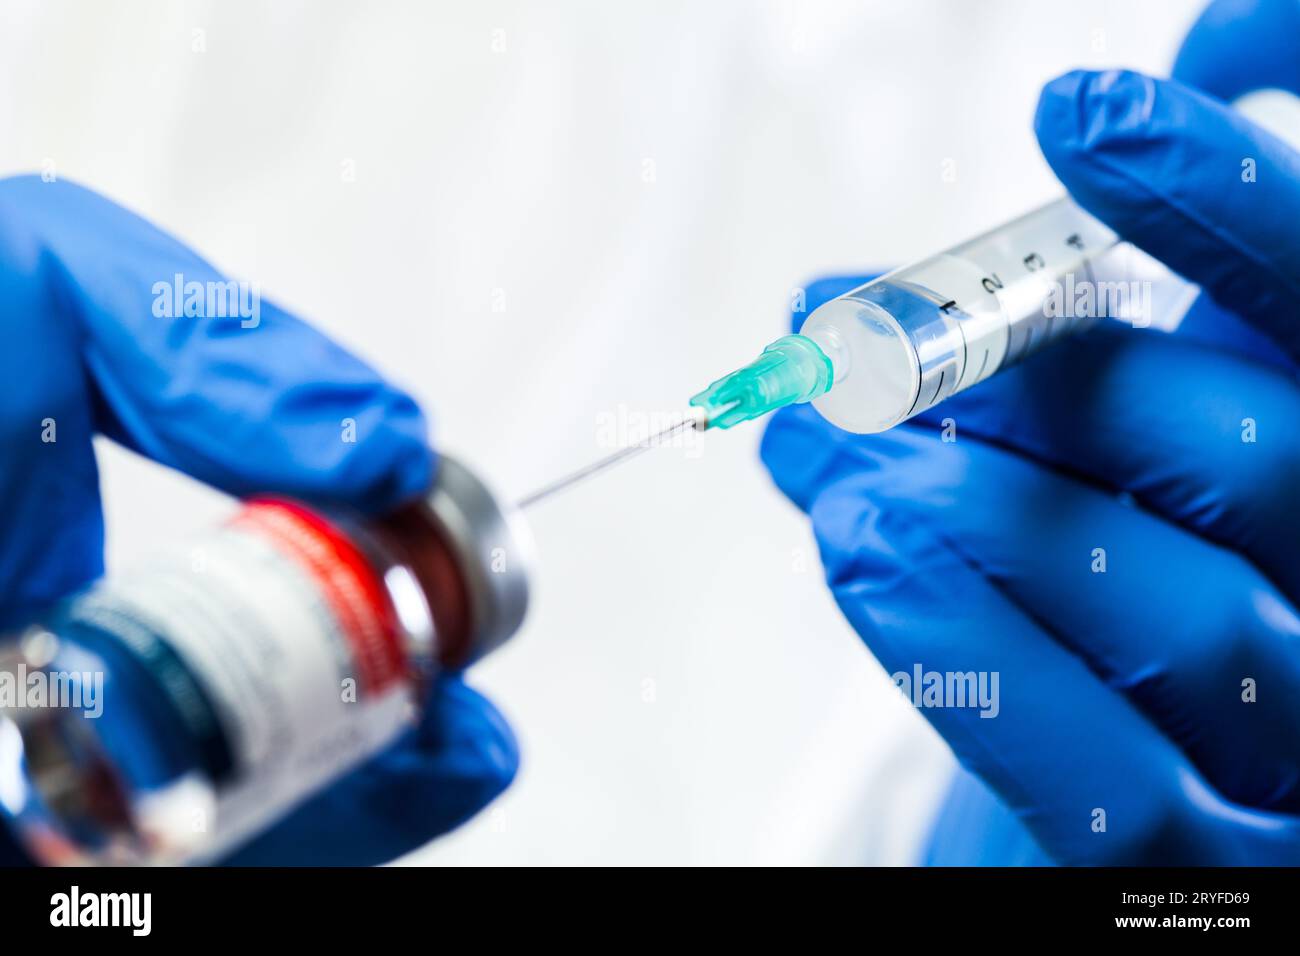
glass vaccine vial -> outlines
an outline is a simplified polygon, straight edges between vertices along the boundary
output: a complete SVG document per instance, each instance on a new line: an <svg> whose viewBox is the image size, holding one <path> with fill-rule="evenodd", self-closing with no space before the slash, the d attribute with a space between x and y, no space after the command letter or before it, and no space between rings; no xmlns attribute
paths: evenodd
<svg viewBox="0 0 1300 956"><path fill-rule="evenodd" d="M451 457L441 456L435 486L427 496L380 518L365 519L275 498L251 498L225 525L126 574L109 576L67 601L0 658L0 669L65 682L102 675L100 716L64 706L0 709L0 810L34 859L45 864L206 862L218 858L271 825L296 805L377 753L414 722L423 690L440 669L463 667L497 647L519 630L527 605L531 538L518 512L502 504L473 473Z"/></svg>

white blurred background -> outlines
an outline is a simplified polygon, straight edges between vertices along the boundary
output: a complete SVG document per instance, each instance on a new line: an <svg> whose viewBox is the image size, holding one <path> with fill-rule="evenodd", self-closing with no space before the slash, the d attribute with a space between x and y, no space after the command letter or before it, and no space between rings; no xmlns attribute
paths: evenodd
<svg viewBox="0 0 1300 956"><path fill-rule="evenodd" d="M821 275L895 265L972 235L1060 192L1032 137L1031 118L1042 82L1074 66L1122 65L1164 74L1202 0L786 2L167 2L7 0L0 14L0 175L46 169L99 190L179 235L232 275L259 282L264 295L305 315L410 389L432 415L436 445L458 453L515 496L608 450L609 424L669 410L785 330L792 289ZM710 435L695 449L661 449L535 510L536 598L525 631L471 675L514 724L524 753L517 784L474 822L406 858L417 863L907 863L913 859L951 768L951 757L844 624L825 588L808 524L775 490L757 460L758 426ZM102 449L111 567L221 517L230 501L105 443Z"/></svg>

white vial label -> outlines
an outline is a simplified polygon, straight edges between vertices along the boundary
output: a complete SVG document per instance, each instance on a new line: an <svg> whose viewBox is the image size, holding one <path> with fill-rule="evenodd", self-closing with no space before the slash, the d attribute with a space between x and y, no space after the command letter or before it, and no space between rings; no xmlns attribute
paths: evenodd
<svg viewBox="0 0 1300 956"><path fill-rule="evenodd" d="M412 707L395 616L378 577L355 547L337 530L315 514L292 503L268 500L249 503L230 523L185 547L163 554L134 573L99 586L77 602L71 616L111 631L113 621L138 621L171 646L211 701L234 762L230 779L220 785L214 820L195 822L212 830L205 857L215 856L258 831L299 801L371 756L410 722Z"/></svg>

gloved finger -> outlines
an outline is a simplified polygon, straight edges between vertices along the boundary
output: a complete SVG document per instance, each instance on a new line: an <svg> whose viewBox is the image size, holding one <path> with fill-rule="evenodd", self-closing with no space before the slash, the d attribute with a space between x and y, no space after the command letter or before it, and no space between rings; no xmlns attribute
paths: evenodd
<svg viewBox="0 0 1300 956"><path fill-rule="evenodd" d="M930 529L954 552L1124 695L1184 752L1221 794L1238 803L1262 809L1294 811L1300 807L1300 616L1250 562L1093 487L971 438L944 443L938 434L909 429L876 438L844 440L835 474L858 474L857 488L885 505L898 521Z"/></svg>
<svg viewBox="0 0 1300 956"><path fill-rule="evenodd" d="M1258 327L1217 303L1208 295L1198 294L1173 331L1174 336L1248 359L1255 362L1293 375L1297 365L1279 346L1275 341L1263 333Z"/></svg>
<svg viewBox="0 0 1300 956"><path fill-rule="evenodd" d="M978 777L959 768L935 818L934 825L922 850L920 861L922 866L1047 866L1053 863L1021 822Z"/></svg>
<svg viewBox="0 0 1300 956"><path fill-rule="evenodd" d="M1202 13L1187 35L1175 61L1172 77L1228 103L1251 91L1273 88L1300 94L1300 59L1295 52L1300 39L1300 5L1293 0L1213 0Z"/></svg>
<svg viewBox="0 0 1300 956"><path fill-rule="evenodd" d="M1040 145L1057 176L1081 205L1135 244L1199 285L1221 305L1251 321L1294 358L1300 357L1300 322L1295 321L1294 303L1300 295L1300 232L1293 225L1300 217L1300 154L1226 105L1175 81L1159 80L1128 71L1074 71L1048 83L1042 94L1034 122Z"/></svg>
<svg viewBox="0 0 1300 956"><path fill-rule="evenodd" d="M100 196L72 184L22 177L0 181L0 214L37 267L22 275L9 270L5 285L24 292L43 290L42 321L74 322L100 430L149 457L236 495L272 490L311 500L345 501L367 510L383 509L423 491L430 483L433 463L421 413L411 398L322 334L265 300L251 287L231 283L197 255L150 224Z"/></svg>
<svg viewBox="0 0 1300 956"><path fill-rule="evenodd" d="M1300 514L1293 505L1295 478L1300 472L1300 438L1292 425L1300 414L1300 388L1293 376L1166 334L1106 324L1058 349L1045 350L1031 360L950 400L924 417L938 433L938 420L951 420L956 436L978 436L1096 483L1113 492L1126 492L1149 511L1246 556L1293 601L1300 603L1300 568L1295 560L1296 541L1300 540Z"/></svg>
<svg viewBox="0 0 1300 956"><path fill-rule="evenodd" d="M5 206L0 185L0 331L5 339L0 351L0 380L5 386L5 400L0 406L0 442L8 452L0 457L0 500L5 502L6 518L0 531L0 633L23 626L52 602L103 574L103 520L100 507L99 478L91 442L94 426L90 395L79 354L80 335L74 317L51 307L47 285L38 279L43 267L41 246Z"/></svg>
<svg viewBox="0 0 1300 956"><path fill-rule="evenodd" d="M1177 748L1128 701L1008 598L980 569L952 548L941 531L915 521L914 516L875 496L872 473L857 471L820 492L811 510L830 586L845 615L900 686L920 677L923 689L909 688L927 720L943 735L963 765L987 781L1053 858L1064 863L1109 864L1159 859L1167 863L1258 861L1294 852L1294 824L1277 814L1244 810L1223 801ZM978 687L981 674L990 690L997 680L996 709L970 705L964 688ZM1198 825L1200 816L1233 821L1232 829ZM784 416L788 423L809 412L799 409Z"/></svg>
<svg viewBox="0 0 1300 956"><path fill-rule="evenodd" d="M947 741L961 764L987 781L1056 860L1069 863L1116 863L1147 857L1152 844L1164 844L1178 813L1177 778L1196 771L1121 695L1111 690L933 533L864 493L865 474L845 477L818 496L811 510L829 585L845 615L900 687L934 673L945 687L947 674L985 676L987 706L923 706L922 713ZM1098 810L1105 812L1106 831L1093 840L1084 839ZM909 698L922 701L917 687L905 686ZM1178 852L1170 839L1166 850Z"/></svg>
<svg viewBox="0 0 1300 956"><path fill-rule="evenodd" d="M389 861L460 825L497 797L512 782L519 763L518 747L509 726L493 705L454 675L444 675L436 683L419 726L409 731L391 748L305 802L279 824L236 852L227 862L234 865L282 865L288 859L299 865L371 865Z"/></svg>

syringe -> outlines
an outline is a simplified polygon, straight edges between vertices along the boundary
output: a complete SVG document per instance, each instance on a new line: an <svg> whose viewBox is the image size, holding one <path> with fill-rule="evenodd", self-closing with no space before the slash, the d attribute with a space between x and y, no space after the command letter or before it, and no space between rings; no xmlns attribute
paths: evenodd
<svg viewBox="0 0 1300 956"><path fill-rule="evenodd" d="M1115 233L1065 197L946 251L894 271L823 304L809 315L798 333L774 341L753 363L721 378L689 400L704 413L706 427L727 428L787 405L809 401L830 422L853 433L881 433L1021 360L1050 343L1092 324L1098 312L1097 266L1121 245ZM1093 307L1079 308L1087 289Z"/></svg>
<svg viewBox="0 0 1300 956"><path fill-rule="evenodd" d="M1141 255L1068 198L1061 198L948 250L882 276L821 305L808 316L798 333L772 341L754 362L719 379L690 399L691 411L663 431L554 482L519 503L529 506L685 429L728 428L791 404L810 402L831 423L855 433L883 432L1018 362L1047 345L1094 323L1099 315L1150 307L1149 297L1128 294L1136 282L1116 282L1110 260L1124 254ZM1120 313L1116 318L1151 318Z"/></svg>

